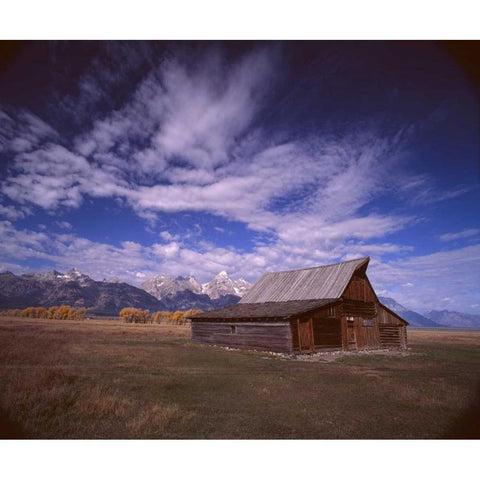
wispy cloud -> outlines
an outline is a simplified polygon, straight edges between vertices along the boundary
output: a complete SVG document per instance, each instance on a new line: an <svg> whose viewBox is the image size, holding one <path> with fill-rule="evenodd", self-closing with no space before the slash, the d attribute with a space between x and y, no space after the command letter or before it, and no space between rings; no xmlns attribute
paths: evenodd
<svg viewBox="0 0 480 480"><path fill-rule="evenodd" d="M59 136L58 132L37 116L24 110L14 111L9 114L5 111L0 110L0 120L1 124L0 135L0 152L7 152L20 153L32 151L44 142L58 140Z"/></svg>
<svg viewBox="0 0 480 480"><path fill-rule="evenodd" d="M19 203L30 202L49 210L59 207L79 208L85 196L123 198L140 216L152 220L155 212L199 211L208 212L245 223L253 230L274 230L285 240L297 215L306 225L312 217L328 236L342 236L340 229L335 233L324 224L328 220L342 227L364 205L383 192L402 149L401 135L382 138L376 131L356 132L341 138L304 137L294 141L284 141L277 135L271 136L257 126L256 121L278 71L278 53L275 48L259 48L229 64L225 63L219 51L213 51L190 63L174 58L164 62L144 79L122 108L94 122L92 129L73 138L73 148L43 137L45 132L53 133L46 127L39 131L32 150L15 154L8 178L2 184L2 192ZM377 237L393 230L389 224L403 225L405 221L393 218L379 223L372 219ZM357 229L359 239L372 235ZM355 226L366 225L359 217Z"/></svg>
<svg viewBox="0 0 480 480"><path fill-rule="evenodd" d="M480 244L466 247L424 255L412 255L402 259L391 261L372 261L370 277L377 288L384 291L387 296L392 296L401 303L422 312L427 311L439 306L439 300L447 297L451 299L451 306L458 310L462 311L480 298L480 292L478 288L478 271L480 271ZM411 288L409 284L414 284L416 288Z"/></svg>
<svg viewBox="0 0 480 480"><path fill-rule="evenodd" d="M22 207L10 205L6 206L0 204L0 217L2 217L12 221L16 221L24 218L28 215L32 213L30 208L23 206Z"/></svg>
<svg viewBox="0 0 480 480"><path fill-rule="evenodd" d="M72 224L66 221L54 221L55 225L64 230L70 230L73 228Z"/></svg>
<svg viewBox="0 0 480 480"><path fill-rule="evenodd" d="M443 234L439 236L439 239L443 242L448 242L461 239L472 237L477 235L480 233L480 229L474 228L472 229L466 229L458 232L448 233Z"/></svg>

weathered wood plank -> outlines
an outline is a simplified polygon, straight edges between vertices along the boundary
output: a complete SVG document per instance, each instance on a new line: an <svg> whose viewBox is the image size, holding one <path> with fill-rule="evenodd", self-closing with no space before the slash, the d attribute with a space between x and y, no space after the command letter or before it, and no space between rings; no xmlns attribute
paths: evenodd
<svg viewBox="0 0 480 480"><path fill-rule="evenodd" d="M192 322L192 341L196 343L201 343L227 346L234 348L255 349L290 353L292 350L292 340L291 336L290 323L284 322L273 324L258 324L254 322L245 323L241 322ZM236 327L233 331L231 327Z"/></svg>

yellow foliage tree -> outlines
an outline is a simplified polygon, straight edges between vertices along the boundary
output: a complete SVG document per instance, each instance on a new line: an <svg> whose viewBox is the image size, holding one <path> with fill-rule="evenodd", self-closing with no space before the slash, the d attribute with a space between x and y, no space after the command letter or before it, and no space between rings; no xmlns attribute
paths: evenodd
<svg viewBox="0 0 480 480"><path fill-rule="evenodd" d="M187 323L190 324L191 322L190 317L194 316L198 314L203 313L203 311L199 309L190 309L184 313L184 323L187 324Z"/></svg>
<svg viewBox="0 0 480 480"><path fill-rule="evenodd" d="M84 320L86 315L86 310L85 308L75 309L75 320Z"/></svg>
<svg viewBox="0 0 480 480"><path fill-rule="evenodd" d="M119 316L126 322L129 323L146 323L150 322L150 314L149 310L144 310L128 307L121 309Z"/></svg>
<svg viewBox="0 0 480 480"><path fill-rule="evenodd" d="M171 313L172 312L166 311L159 311L154 313L153 316L153 322L159 324L164 322L167 323L167 319L170 317Z"/></svg>
<svg viewBox="0 0 480 480"><path fill-rule="evenodd" d="M69 318L69 316L71 309L72 308L67 305L60 305L62 306L58 307L54 315L54 318L57 319L65 320Z"/></svg>
<svg viewBox="0 0 480 480"><path fill-rule="evenodd" d="M35 310L35 318L41 318L46 319L48 316L48 311L43 307L37 307L33 310Z"/></svg>

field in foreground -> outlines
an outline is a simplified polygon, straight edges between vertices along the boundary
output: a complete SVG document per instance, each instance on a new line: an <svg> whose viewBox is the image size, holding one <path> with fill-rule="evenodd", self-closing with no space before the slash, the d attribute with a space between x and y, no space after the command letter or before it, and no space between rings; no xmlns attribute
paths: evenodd
<svg viewBox="0 0 480 480"><path fill-rule="evenodd" d="M71 321L0 318L0 437L5 438L314 438L322 439L399 438L480 438L480 331L409 330L409 350L406 355L337 355L314 361L283 359L257 352L228 351L220 348L190 344L190 328L177 326L124 324L110 321Z"/></svg>

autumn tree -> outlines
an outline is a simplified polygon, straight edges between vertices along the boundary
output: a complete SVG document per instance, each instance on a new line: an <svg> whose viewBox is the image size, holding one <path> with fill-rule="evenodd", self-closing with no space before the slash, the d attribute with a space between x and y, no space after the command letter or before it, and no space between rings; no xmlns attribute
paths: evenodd
<svg viewBox="0 0 480 480"><path fill-rule="evenodd" d="M86 315L86 310L85 308L75 309L75 320L84 320Z"/></svg>
<svg viewBox="0 0 480 480"><path fill-rule="evenodd" d="M166 311L158 311L153 314L153 322L159 324L163 322L167 323L167 319L170 317L171 313L172 312Z"/></svg>
<svg viewBox="0 0 480 480"><path fill-rule="evenodd" d="M136 308L126 307L120 311L120 316L125 322L130 323L150 323L150 314L149 310L135 309Z"/></svg>

